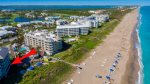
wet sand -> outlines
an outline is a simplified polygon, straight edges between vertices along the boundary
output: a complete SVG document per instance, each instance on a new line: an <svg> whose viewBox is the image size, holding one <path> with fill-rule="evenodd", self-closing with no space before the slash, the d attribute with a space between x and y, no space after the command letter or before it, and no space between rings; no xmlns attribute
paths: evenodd
<svg viewBox="0 0 150 84"><path fill-rule="evenodd" d="M125 15L121 22L119 23L112 33L110 33L104 41L103 43L96 47L93 51L89 53L89 57L82 63L81 64L82 70L78 69L75 71L70 79L74 80L73 81L73 84L103 84L107 81L108 83L108 81L105 76L109 74L110 74L110 68L114 62L115 61L115 57L119 51L119 54L120 52L122 56L117 65L116 69L110 75L112 80L111 81L110 80L111 84L122 84L122 83L126 78L125 74L130 72L127 72L127 68L128 69L131 69L131 70L128 71L132 71L132 70L131 66L128 67L127 65L133 64L128 61L129 60L131 59L131 45L132 47L131 40L131 36L134 29L138 21L137 16L138 18L138 10L135 10ZM102 78L95 78L96 74L98 74L102 76ZM127 84L126 82L125 84ZM131 82L130 84L132 84Z"/></svg>
<svg viewBox="0 0 150 84"><path fill-rule="evenodd" d="M138 38L136 30L137 26L136 25L132 33L131 44L130 52L130 56L126 66L126 71L123 77L122 78L122 83L120 84L136 84L136 83L138 80L138 73L140 69L139 63L138 60L139 59L138 54L137 45L139 45Z"/></svg>

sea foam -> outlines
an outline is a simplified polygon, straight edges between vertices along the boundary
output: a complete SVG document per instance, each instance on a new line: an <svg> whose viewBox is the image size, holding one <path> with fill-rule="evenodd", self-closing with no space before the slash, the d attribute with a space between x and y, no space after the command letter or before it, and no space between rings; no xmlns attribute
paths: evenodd
<svg viewBox="0 0 150 84"><path fill-rule="evenodd" d="M143 66L144 68L142 61L142 56L141 43L139 35L139 29L141 24L142 24L141 20L142 16L140 13L140 8L138 9L139 11L138 24L136 29L138 41L139 42L135 44L138 44L136 46L138 53L138 60L140 68L139 72L138 73L138 82L137 80L136 84L143 84L144 75L143 72Z"/></svg>

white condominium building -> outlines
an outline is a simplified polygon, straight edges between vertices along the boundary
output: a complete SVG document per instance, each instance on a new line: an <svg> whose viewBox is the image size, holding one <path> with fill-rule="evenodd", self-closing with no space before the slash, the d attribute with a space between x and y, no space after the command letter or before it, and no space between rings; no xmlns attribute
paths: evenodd
<svg viewBox="0 0 150 84"><path fill-rule="evenodd" d="M98 21L103 23L107 21L109 21L109 15L107 14L102 14L98 15L96 14L91 15L97 19L95 20L99 20Z"/></svg>
<svg viewBox="0 0 150 84"><path fill-rule="evenodd" d="M91 24L87 23L82 24L80 23L73 22L68 25L61 25L57 26L56 31L58 36L74 36L83 35L87 35L89 32L90 25Z"/></svg>
<svg viewBox="0 0 150 84"><path fill-rule="evenodd" d="M96 17L90 16L88 17L86 17L78 19L78 22L82 23L87 22L89 22L90 27L92 28L95 27L93 28L98 28L99 25L100 27L99 22L99 21L94 18Z"/></svg>
<svg viewBox="0 0 150 84"><path fill-rule="evenodd" d="M58 52L62 49L62 39L60 38L56 35L51 32L49 32L46 30L40 30L42 31L37 30L32 32L31 31L27 33L26 32L24 36L25 38L25 43L27 46L31 46L37 48L37 47L41 47L41 49L43 49L47 54L52 55Z"/></svg>
<svg viewBox="0 0 150 84"><path fill-rule="evenodd" d="M63 20L61 19L56 21L56 25L65 25L69 23L67 20Z"/></svg>
<svg viewBox="0 0 150 84"><path fill-rule="evenodd" d="M45 25L50 25L55 23L52 21L31 21L29 22L25 22L19 23L18 22L17 27L23 27L28 26L32 24L36 24Z"/></svg>
<svg viewBox="0 0 150 84"><path fill-rule="evenodd" d="M52 20L56 20L54 21L61 19L61 17L59 16L49 16L44 18L46 19L44 20L49 20L47 21Z"/></svg>

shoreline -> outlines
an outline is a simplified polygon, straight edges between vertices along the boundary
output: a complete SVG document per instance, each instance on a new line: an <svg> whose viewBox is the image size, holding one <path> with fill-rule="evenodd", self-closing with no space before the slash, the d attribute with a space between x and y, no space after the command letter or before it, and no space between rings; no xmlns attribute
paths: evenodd
<svg viewBox="0 0 150 84"><path fill-rule="evenodd" d="M140 65L138 59L139 61L138 50L137 45L139 45L138 34L137 30L138 26L138 22L137 24L133 30L131 37L131 42L130 53L129 57L130 56L126 65L126 70L124 76L122 77L121 84L137 84L137 83L139 79L139 74L138 74L140 70Z"/></svg>
<svg viewBox="0 0 150 84"><path fill-rule="evenodd" d="M122 78L122 84L132 84L130 83L135 84L142 84L143 82L143 78L142 74L143 75L142 71L143 67L142 69L141 56L141 46L139 36L139 27L141 23L140 22L141 18L140 14L139 10L140 12L140 6L138 9L139 16L138 14L138 20L137 24L134 29L131 36L132 37L131 40L130 56L130 57L127 63L126 67L126 71L123 77ZM123 82L126 81L125 83Z"/></svg>
<svg viewBox="0 0 150 84"><path fill-rule="evenodd" d="M130 53L131 53L131 41L132 37L131 36L134 30L138 20L137 19L138 16L137 9L134 10L124 16L123 20L120 22L114 30L114 31L110 33L110 36L109 34L105 40L104 38L104 42L95 48L94 51L89 54L89 58L88 58L83 62L81 63L81 67L83 67L83 69L81 70L76 70L74 74L73 74L71 79L74 80L73 84L102 84L108 80L105 77L105 76L110 74L109 68L111 67L114 62L114 59L117 53L119 52L121 53L123 57L120 59L118 65L117 63L117 67L113 73L111 73L111 79L113 79L113 81L109 81L112 83L110 84L122 84L122 78L126 72L127 67L124 66L128 65L128 62L129 58L132 57ZM104 76L100 79L96 78L95 75L97 74L101 74L99 75ZM86 64L87 65L82 65L82 63ZM126 82L125 84L127 84Z"/></svg>

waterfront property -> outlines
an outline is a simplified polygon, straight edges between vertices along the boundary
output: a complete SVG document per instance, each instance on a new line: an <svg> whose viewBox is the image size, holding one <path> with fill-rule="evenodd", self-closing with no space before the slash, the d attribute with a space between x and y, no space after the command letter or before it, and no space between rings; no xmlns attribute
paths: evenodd
<svg viewBox="0 0 150 84"><path fill-rule="evenodd" d="M65 25L69 23L67 20L63 20L61 19L56 21L56 25Z"/></svg>
<svg viewBox="0 0 150 84"><path fill-rule="evenodd" d="M92 27L97 28L103 24L101 23L107 22L105 21L109 21L109 15L105 14L93 14L93 15L86 17L78 18L78 22L82 23L85 22L89 22L91 28L94 28Z"/></svg>
<svg viewBox="0 0 150 84"><path fill-rule="evenodd" d="M37 30L32 32L31 31L27 33L26 32L24 36L25 38L25 43L27 46L31 46L36 48L41 47L41 49L45 51L47 54L52 55L58 52L62 49L62 42L61 38L60 38L56 35L52 33L54 32L49 32L46 30L40 30L42 31Z"/></svg>
<svg viewBox="0 0 150 84"><path fill-rule="evenodd" d="M87 35L89 32L90 24L86 22L87 23L85 23L71 22L70 24L66 25L61 25L57 26L56 31L58 36L74 36L83 35Z"/></svg>
<svg viewBox="0 0 150 84"><path fill-rule="evenodd" d="M87 12L90 12L88 13L95 14L100 14L104 12L104 10L91 10Z"/></svg>
<svg viewBox="0 0 150 84"><path fill-rule="evenodd" d="M0 39L3 39L11 37L16 36L17 32L16 34L16 28L12 26L4 26L0 27Z"/></svg>
<svg viewBox="0 0 150 84"><path fill-rule="evenodd" d="M14 28L16 27L10 26L3 26L1 27L0 28L0 29L5 30Z"/></svg>
<svg viewBox="0 0 150 84"><path fill-rule="evenodd" d="M68 18L76 20L81 16L71 16Z"/></svg>
<svg viewBox="0 0 150 84"><path fill-rule="evenodd" d="M21 22L23 23L19 23L18 22L17 27L21 27L25 26L30 25L30 22Z"/></svg>
<svg viewBox="0 0 150 84"><path fill-rule="evenodd" d="M5 9L1 10L1 12L10 13L11 12L15 12L17 10L11 9Z"/></svg>
<svg viewBox="0 0 150 84"><path fill-rule="evenodd" d="M29 18L35 18L35 15L31 13L26 13L25 16Z"/></svg>
<svg viewBox="0 0 150 84"><path fill-rule="evenodd" d="M79 22L81 23L88 22L91 28L94 28L92 27L97 28L100 26L101 26L101 25L99 21L94 18L96 17L90 16L88 17L79 18L78 21Z"/></svg>
<svg viewBox="0 0 150 84"><path fill-rule="evenodd" d="M61 17L59 16L47 16L49 17L45 17L45 20L51 21L52 20L56 20L54 21L61 19Z"/></svg>
<svg viewBox="0 0 150 84"><path fill-rule="evenodd" d="M77 38L78 39L74 38L79 36L72 37L71 38L65 37L63 39L72 43L69 43L69 47L67 44L66 50L58 54L57 53L55 57L68 62L77 63L86 58L88 56L85 56L86 53L91 51L92 48L93 50L96 46L97 45L102 42L103 38L105 38L107 34L113 30L116 24L118 24L118 22L116 22L120 20L115 20L111 18L112 20L109 22L105 24L100 28L98 26L98 29L94 28L90 29L91 32L90 35L84 36L80 36L81 37ZM70 77L69 76L68 74L72 72L70 72L71 70L69 69L73 67L68 67L68 65L61 65L64 63L60 62L61 63L55 62L57 63L51 63L45 66L37 67L34 71L30 71L26 73L21 77L13 78L18 75L14 75L12 76L7 78L6 81L8 83L14 83L16 82L21 84L26 83L30 84L31 83L52 83L59 84L63 81L65 81L66 77ZM74 10L67 10L66 12L62 13L62 18L63 19L70 21L78 21L75 19L69 19L70 14L65 14L70 12L71 11L71 14L76 15L81 15L84 17L90 17L89 16L89 15L87 16L87 10L83 11L79 10L79 14L75 14L74 11ZM23 27L28 27L29 29L24 30L23 28L19 28L18 29L20 34L18 35L21 36L25 32L31 31L29 30L34 30L33 27L33 26L37 24L29 25L29 26L27 25ZM49 29L42 25L40 25L41 26L39 29L39 30L46 29L50 30ZM125 14L124 12L122 13L118 13L117 17L122 16L124 16L121 14ZM48 10L44 11L48 13L48 15L51 15L51 11ZM35 11L35 14L39 14L41 13L41 11L37 11L37 13ZM56 12L56 15L61 15L61 14L60 14ZM110 12L111 16L112 15L114 14ZM54 23L53 30L55 26L55 24ZM20 32L23 29L24 32ZM21 13L23 13L27 12L25 11ZM21 43L19 42L15 41L17 42L15 43ZM48 59L47 59L44 61L48 61ZM99 55L99 56L103 56L104 57L103 55ZM42 76L42 80L41 81L41 76ZM17 24L13 24L14 26ZM34 62L34 59L33 61L30 62ZM31 81L29 80L34 79ZM36 59L35 59L36 61L38 60ZM20 12L19 10L18 13ZM115 14L117 13L116 11ZM84 15L85 13L85 16L82 15ZM72 42L75 41L77 42ZM49 73L51 74L46 74ZM18 40L20 40L19 38ZM108 56L110 56L109 54ZM40 72L41 74L39 74ZM43 75L41 75L42 73ZM99 83L101 83L100 81ZM79 17L80 19L80 16ZM78 20L78 17L77 18ZM19 45L20 47L20 44ZM34 72L36 73L33 73ZM94 75L93 76L94 78ZM44 79L46 80L43 80ZM8 80L10 81L7 81Z"/></svg>
<svg viewBox="0 0 150 84"><path fill-rule="evenodd" d="M109 21L109 15L105 14L99 14L101 15L95 14L94 14L90 16L96 17L94 18L100 22L105 23L103 22Z"/></svg>
<svg viewBox="0 0 150 84"><path fill-rule="evenodd" d="M2 47L0 49L0 79L3 79L1 78L6 77L10 67L10 61L9 52L8 48Z"/></svg>
<svg viewBox="0 0 150 84"><path fill-rule="evenodd" d="M17 27L26 27L32 25L30 24L34 24L45 25L49 27L50 27L51 24L54 24L54 22L48 21L32 21L28 22L25 22L19 23L18 22Z"/></svg>

